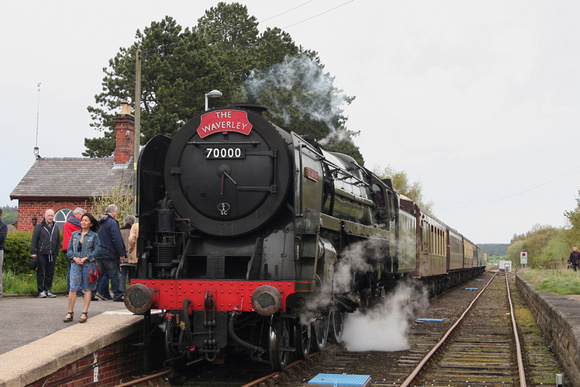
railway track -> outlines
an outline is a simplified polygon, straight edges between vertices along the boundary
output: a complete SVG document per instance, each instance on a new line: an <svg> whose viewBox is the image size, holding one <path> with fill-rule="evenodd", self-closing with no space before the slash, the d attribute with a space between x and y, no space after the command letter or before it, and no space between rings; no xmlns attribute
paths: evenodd
<svg viewBox="0 0 580 387"><path fill-rule="evenodd" d="M423 359L401 386L422 385L514 385L527 386L524 363L507 275L494 275L466 310L439 342Z"/></svg>
<svg viewBox="0 0 580 387"><path fill-rule="evenodd" d="M460 286L430 300L429 308L415 316L424 318L412 320L408 332L410 349L404 351L390 352L369 351L365 352L349 352L343 348L325 353L313 362L301 366L278 385L299 386L308 386L308 381L319 373L371 375L374 387L402 386L409 377L432 349L443 341L443 337L463 314L467 316L460 329L450 335L449 341L420 375L422 379L406 383L410 385L473 386L482 385L519 385L518 362L525 370L527 386L554 385L557 374L563 374L562 367L548 347L535 323L535 319L522 298L511 275L507 277L502 273L492 281L486 291L481 290L495 274L488 272L479 278L471 280ZM510 316L515 316L521 343L521 362L517 361L515 342L512 338L513 324ZM506 282L509 287L513 304L513 311L508 307ZM480 299L474 303L476 309L469 313L464 312L480 293ZM572 386L566 377L562 386ZM453 354L462 347L466 352L459 354ZM494 383L502 378L509 381ZM503 350L505 356L499 356ZM507 371L506 364L511 368Z"/></svg>
<svg viewBox="0 0 580 387"><path fill-rule="evenodd" d="M520 296L513 279L506 281L506 275L500 274L490 281L494 274L488 272L481 276L430 300L430 306L411 319L408 331L409 349L392 352L372 351L350 352L338 344L302 362L292 363L285 372L273 373L265 367L261 367L262 376L247 379L249 367L256 367L255 363L238 366L231 363L221 366L209 365L206 375L182 376L180 385L190 386L220 385L226 372L232 375L227 385L250 386L308 386L308 381L320 373L371 375L373 387L412 385L470 386L487 385L518 385L520 379L513 335L513 323L510 318L515 315L522 344L521 359L526 374L524 378L529 386L554 385L555 375L563 372L555 357L544 342L540 331L535 325L535 319ZM442 339L463 314L464 319L453 332L449 334L445 344L439 345L440 350L423 363L424 369L416 373L420 379L405 383L425 358ZM509 309L506 282L512 292L513 310ZM470 312L464 312L472 302L474 309ZM563 386L571 386L565 378ZM488 288L483 292L482 288L489 283ZM245 377L236 379L236 375Z"/></svg>

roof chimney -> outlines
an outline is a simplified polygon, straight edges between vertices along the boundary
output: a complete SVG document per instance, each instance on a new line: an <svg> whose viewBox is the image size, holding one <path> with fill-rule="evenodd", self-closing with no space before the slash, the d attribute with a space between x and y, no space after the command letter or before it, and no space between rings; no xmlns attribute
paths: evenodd
<svg viewBox="0 0 580 387"><path fill-rule="evenodd" d="M131 111L130 102L128 98L126 98L122 100L121 105L121 112L120 114L121 116L126 115L131 115Z"/></svg>
<svg viewBox="0 0 580 387"><path fill-rule="evenodd" d="M131 114L131 108L128 99L124 99L121 103L121 111L114 120L116 131L116 145L114 153L114 165L128 165L133 156L133 149L135 130L134 118Z"/></svg>

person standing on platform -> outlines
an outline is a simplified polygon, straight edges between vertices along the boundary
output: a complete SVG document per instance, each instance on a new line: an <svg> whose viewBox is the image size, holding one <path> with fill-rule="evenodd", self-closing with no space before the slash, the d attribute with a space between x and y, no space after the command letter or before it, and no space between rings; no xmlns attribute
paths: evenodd
<svg viewBox="0 0 580 387"><path fill-rule="evenodd" d="M133 269L128 271L129 275L129 281L136 277L136 269L139 257L137 255L137 243L139 232L139 224L137 220L132 226L129 237L129 242L127 247L129 256L129 264L133 265Z"/></svg>
<svg viewBox="0 0 580 387"><path fill-rule="evenodd" d="M81 207L77 207L69 217L66 221L63 226L63 238L62 247L64 255L68 259L67 282L67 289L70 289L70 267L72 262L67 256L67 251L72 233L81 229L80 219L85 212Z"/></svg>
<svg viewBox="0 0 580 387"><path fill-rule="evenodd" d="M83 311L78 323L85 323L88 318L88 311L92 296L92 292L96 287L96 282L91 284L89 280L90 276L91 264L95 262L96 258L100 252L100 239L97 233L98 227L98 222L90 213L84 213L81 218L81 229L72 233L67 250L67 257L72 263L70 269L70 284L68 296L68 312L62 322L72 322L74 315L74 307L77 297L77 292L84 291L84 296Z"/></svg>
<svg viewBox="0 0 580 387"><path fill-rule="evenodd" d="M129 215L125 217L125 225L121 228L121 232L125 246L127 250L128 255L128 259L124 262L121 263L121 270L120 285L123 292L126 290L126 286L127 276L130 280L135 277L135 269L136 259L132 259L133 257L137 258L135 252L132 253L130 241L130 236L134 226L136 225L136 219L134 215Z"/></svg>
<svg viewBox="0 0 580 387"><path fill-rule="evenodd" d="M44 219L34 226L31 243L31 258L36 259L38 264L37 275L38 298L54 298L57 296L52 294L51 290L53 279L56 260L58 253L61 249L61 242L59 229L54 221L54 212L51 208L45 211Z"/></svg>
<svg viewBox="0 0 580 387"><path fill-rule="evenodd" d="M97 299L102 299L100 300L107 301L112 300L113 297L111 296L109 288L110 288L110 281L108 276L106 272L104 273L102 273L102 274L97 282L98 284L96 291L96 295ZM93 297L93 301L95 300Z"/></svg>
<svg viewBox="0 0 580 387"><path fill-rule="evenodd" d="M97 259L97 264L101 273L107 273L111 281L111 285L113 293L113 301L123 302L123 292L120 286L120 263L125 261L126 251L118 223L116 219L118 209L116 205L112 204L107 206L105 218L100 221L100 228L98 232L101 244L101 251L100 255Z"/></svg>
<svg viewBox="0 0 580 387"><path fill-rule="evenodd" d="M580 264L580 252L578 252L578 248L577 247L573 247L573 251L570 255L569 260L570 264L571 264L574 271L577 271Z"/></svg>
<svg viewBox="0 0 580 387"><path fill-rule="evenodd" d="M0 298L4 297L3 296L2 285L2 273L3 261L5 242L7 235L8 228L6 224L1 220L3 211L0 207Z"/></svg>

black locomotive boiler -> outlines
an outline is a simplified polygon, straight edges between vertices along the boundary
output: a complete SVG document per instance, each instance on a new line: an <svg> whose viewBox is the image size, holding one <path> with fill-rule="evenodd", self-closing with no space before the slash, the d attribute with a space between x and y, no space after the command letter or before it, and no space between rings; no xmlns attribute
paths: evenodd
<svg viewBox="0 0 580 387"><path fill-rule="evenodd" d="M270 362L275 369L284 369L292 357L305 358L313 346L322 350L329 340L340 342L346 313L379 300L400 276L429 277L429 269L417 270L431 257L424 240L430 233L422 228L424 214L416 206L406 210L401 207L401 199L388 180L383 180L359 165L350 156L325 151L313 140L271 123L261 115L265 108L257 105L237 104L203 113L189 120L172 139L158 134L142 150L138 164L139 261L136 278L125 294L125 305L134 313L148 315L153 308L162 310L166 358L220 361L231 351L245 350L256 360ZM364 246L354 261L346 252L358 243ZM447 242L443 241L436 254L448 255ZM403 234L414 236L411 243L397 243ZM444 261L442 266L434 277L448 276Z"/></svg>

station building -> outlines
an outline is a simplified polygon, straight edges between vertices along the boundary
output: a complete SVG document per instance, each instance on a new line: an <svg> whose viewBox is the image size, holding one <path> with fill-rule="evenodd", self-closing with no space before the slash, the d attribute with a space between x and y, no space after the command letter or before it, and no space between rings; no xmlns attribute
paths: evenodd
<svg viewBox="0 0 580 387"><path fill-rule="evenodd" d="M116 145L113 157L103 158L77 158L73 157L45 158L38 155L35 162L11 193L10 200L18 199L18 220L15 226L18 231L32 230L35 224L43 220L45 210L53 209L55 213L55 221L61 230L64 223L75 208L80 207L90 212L93 208L94 198L101 196L121 184L133 187L134 175L133 162L135 125L129 102L123 101L120 112L114 119L116 130Z"/></svg>

